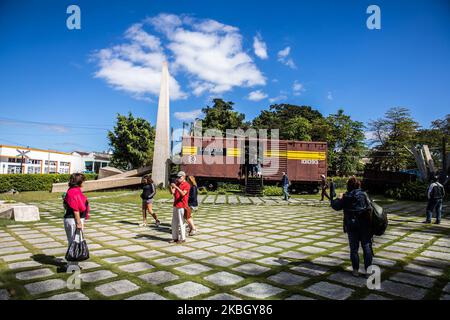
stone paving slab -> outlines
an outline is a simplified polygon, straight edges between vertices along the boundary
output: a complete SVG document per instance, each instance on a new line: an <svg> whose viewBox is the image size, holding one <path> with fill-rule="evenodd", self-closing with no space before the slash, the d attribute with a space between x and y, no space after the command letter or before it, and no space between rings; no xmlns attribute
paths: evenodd
<svg viewBox="0 0 450 320"><path fill-rule="evenodd" d="M138 277L145 281L155 285L159 285L159 284L179 279L179 276L176 275L166 271L157 271L149 273L140 276Z"/></svg>
<svg viewBox="0 0 450 320"><path fill-rule="evenodd" d="M418 300L423 299L427 290L416 287L404 284L400 284L387 280L381 283L381 291L389 294L407 299L414 300Z"/></svg>
<svg viewBox="0 0 450 320"><path fill-rule="evenodd" d="M175 285L170 286L163 288L167 291L173 294L182 299L187 299L195 297L210 292L209 288L201 284L195 282L189 281Z"/></svg>
<svg viewBox="0 0 450 320"><path fill-rule="evenodd" d="M66 281L64 281L60 279L51 279L53 280L48 280L27 284L24 286L30 294L35 295L42 293L59 290L65 288L67 285Z"/></svg>
<svg viewBox="0 0 450 320"><path fill-rule="evenodd" d="M255 282L234 290L236 293L252 298L265 299L276 295L286 290L264 283Z"/></svg>
<svg viewBox="0 0 450 320"><path fill-rule="evenodd" d="M127 280L118 280L120 281L116 281L108 283L95 287L95 290L107 297L123 294L138 290L139 286Z"/></svg>
<svg viewBox="0 0 450 320"><path fill-rule="evenodd" d="M326 282L319 282L305 289L305 291L330 299L337 300L343 300L349 298L354 290L345 287L333 284Z"/></svg>
<svg viewBox="0 0 450 320"><path fill-rule="evenodd" d="M87 296L80 292L68 292L70 293L65 293L52 296L48 298L40 299L41 300L89 300L89 298Z"/></svg>

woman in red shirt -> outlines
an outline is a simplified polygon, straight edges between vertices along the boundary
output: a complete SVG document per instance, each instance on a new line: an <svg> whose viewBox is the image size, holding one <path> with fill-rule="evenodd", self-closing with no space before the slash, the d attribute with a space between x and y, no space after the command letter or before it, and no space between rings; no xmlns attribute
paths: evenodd
<svg viewBox="0 0 450 320"><path fill-rule="evenodd" d="M85 176L80 173L75 173L71 175L69 182L69 188L64 198L65 215L64 216L64 225L68 241L68 245L70 246L73 240L75 233L77 229L84 230L84 222L88 215L90 210L88 201L86 196L82 193L81 189L82 185L85 180ZM77 265L77 262L68 262L68 265Z"/></svg>

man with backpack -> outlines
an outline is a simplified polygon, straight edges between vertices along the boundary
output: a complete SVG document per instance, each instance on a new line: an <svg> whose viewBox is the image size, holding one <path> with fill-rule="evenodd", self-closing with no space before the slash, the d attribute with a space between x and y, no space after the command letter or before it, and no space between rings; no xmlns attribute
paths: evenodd
<svg viewBox="0 0 450 320"><path fill-rule="evenodd" d="M372 241L373 233L371 221L371 205L366 193L361 190L361 182L355 177L351 177L347 183L347 192L341 196L341 197L331 201L332 208L337 211L342 210L344 211L343 225L344 231L348 236L350 251L350 260L351 258L353 272L352 273L355 277L359 277L359 245L361 244L363 250L365 270L372 265L372 259L373 255L372 246Z"/></svg>
<svg viewBox="0 0 450 320"><path fill-rule="evenodd" d="M445 195L445 191L443 185L438 182L438 177L432 176L431 183L428 189L427 195L428 197L428 202L426 210L426 219L423 223L431 223L433 211L437 212L436 213L436 219L435 224L440 224L442 212L442 207L443 199Z"/></svg>

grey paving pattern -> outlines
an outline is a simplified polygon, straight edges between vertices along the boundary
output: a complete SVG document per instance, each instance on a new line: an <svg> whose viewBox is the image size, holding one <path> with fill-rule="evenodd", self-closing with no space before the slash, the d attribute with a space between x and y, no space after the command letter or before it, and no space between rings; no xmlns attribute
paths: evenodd
<svg viewBox="0 0 450 320"><path fill-rule="evenodd" d="M450 271L450 224L448 218L449 207L445 206L443 223L438 226L422 224L424 205L415 203L395 203L386 206L391 221L385 236L375 238L374 248L376 255L373 263L380 266L383 277L380 290L367 290L365 277L352 277L346 234L342 233L342 215L333 211L318 200L293 198L290 202L281 201L279 197L245 197L237 195L201 196L202 204L193 216L200 232L182 245L170 244L171 200L157 201L154 206L163 224L160 229L155 227L139 228L140 210L138 203L108 203L92 201L91 219L86 223L86 238L91 251L91 259L81 263L81 289L69 289L67 280L73 275L57 270L64 261L66 238L60 217L61 205L59 201L38 202L43 218L39 223L0 226L0 299L27 299L76 300L120 298L133 300L176 299L279 299L296 300L319 299L364 299L371 300L394 299L450 299L450 285L447 277Z"/></svg>

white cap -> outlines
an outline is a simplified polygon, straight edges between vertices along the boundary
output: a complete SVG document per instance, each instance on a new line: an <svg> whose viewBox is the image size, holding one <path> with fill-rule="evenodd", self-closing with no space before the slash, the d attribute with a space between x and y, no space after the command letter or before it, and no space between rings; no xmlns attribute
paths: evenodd
<svg viewBox="0 0 450 320"><path fill-rule="evenodd" d="M321 176L322 178L326 178L326 176L322 174Z"/></svg>
<svg viewBox="0 0 450 320"><path fill-rule="evenodd" d="M177 177L187 176L186 175L184 171L180 171L177 173Z"/></svg>

